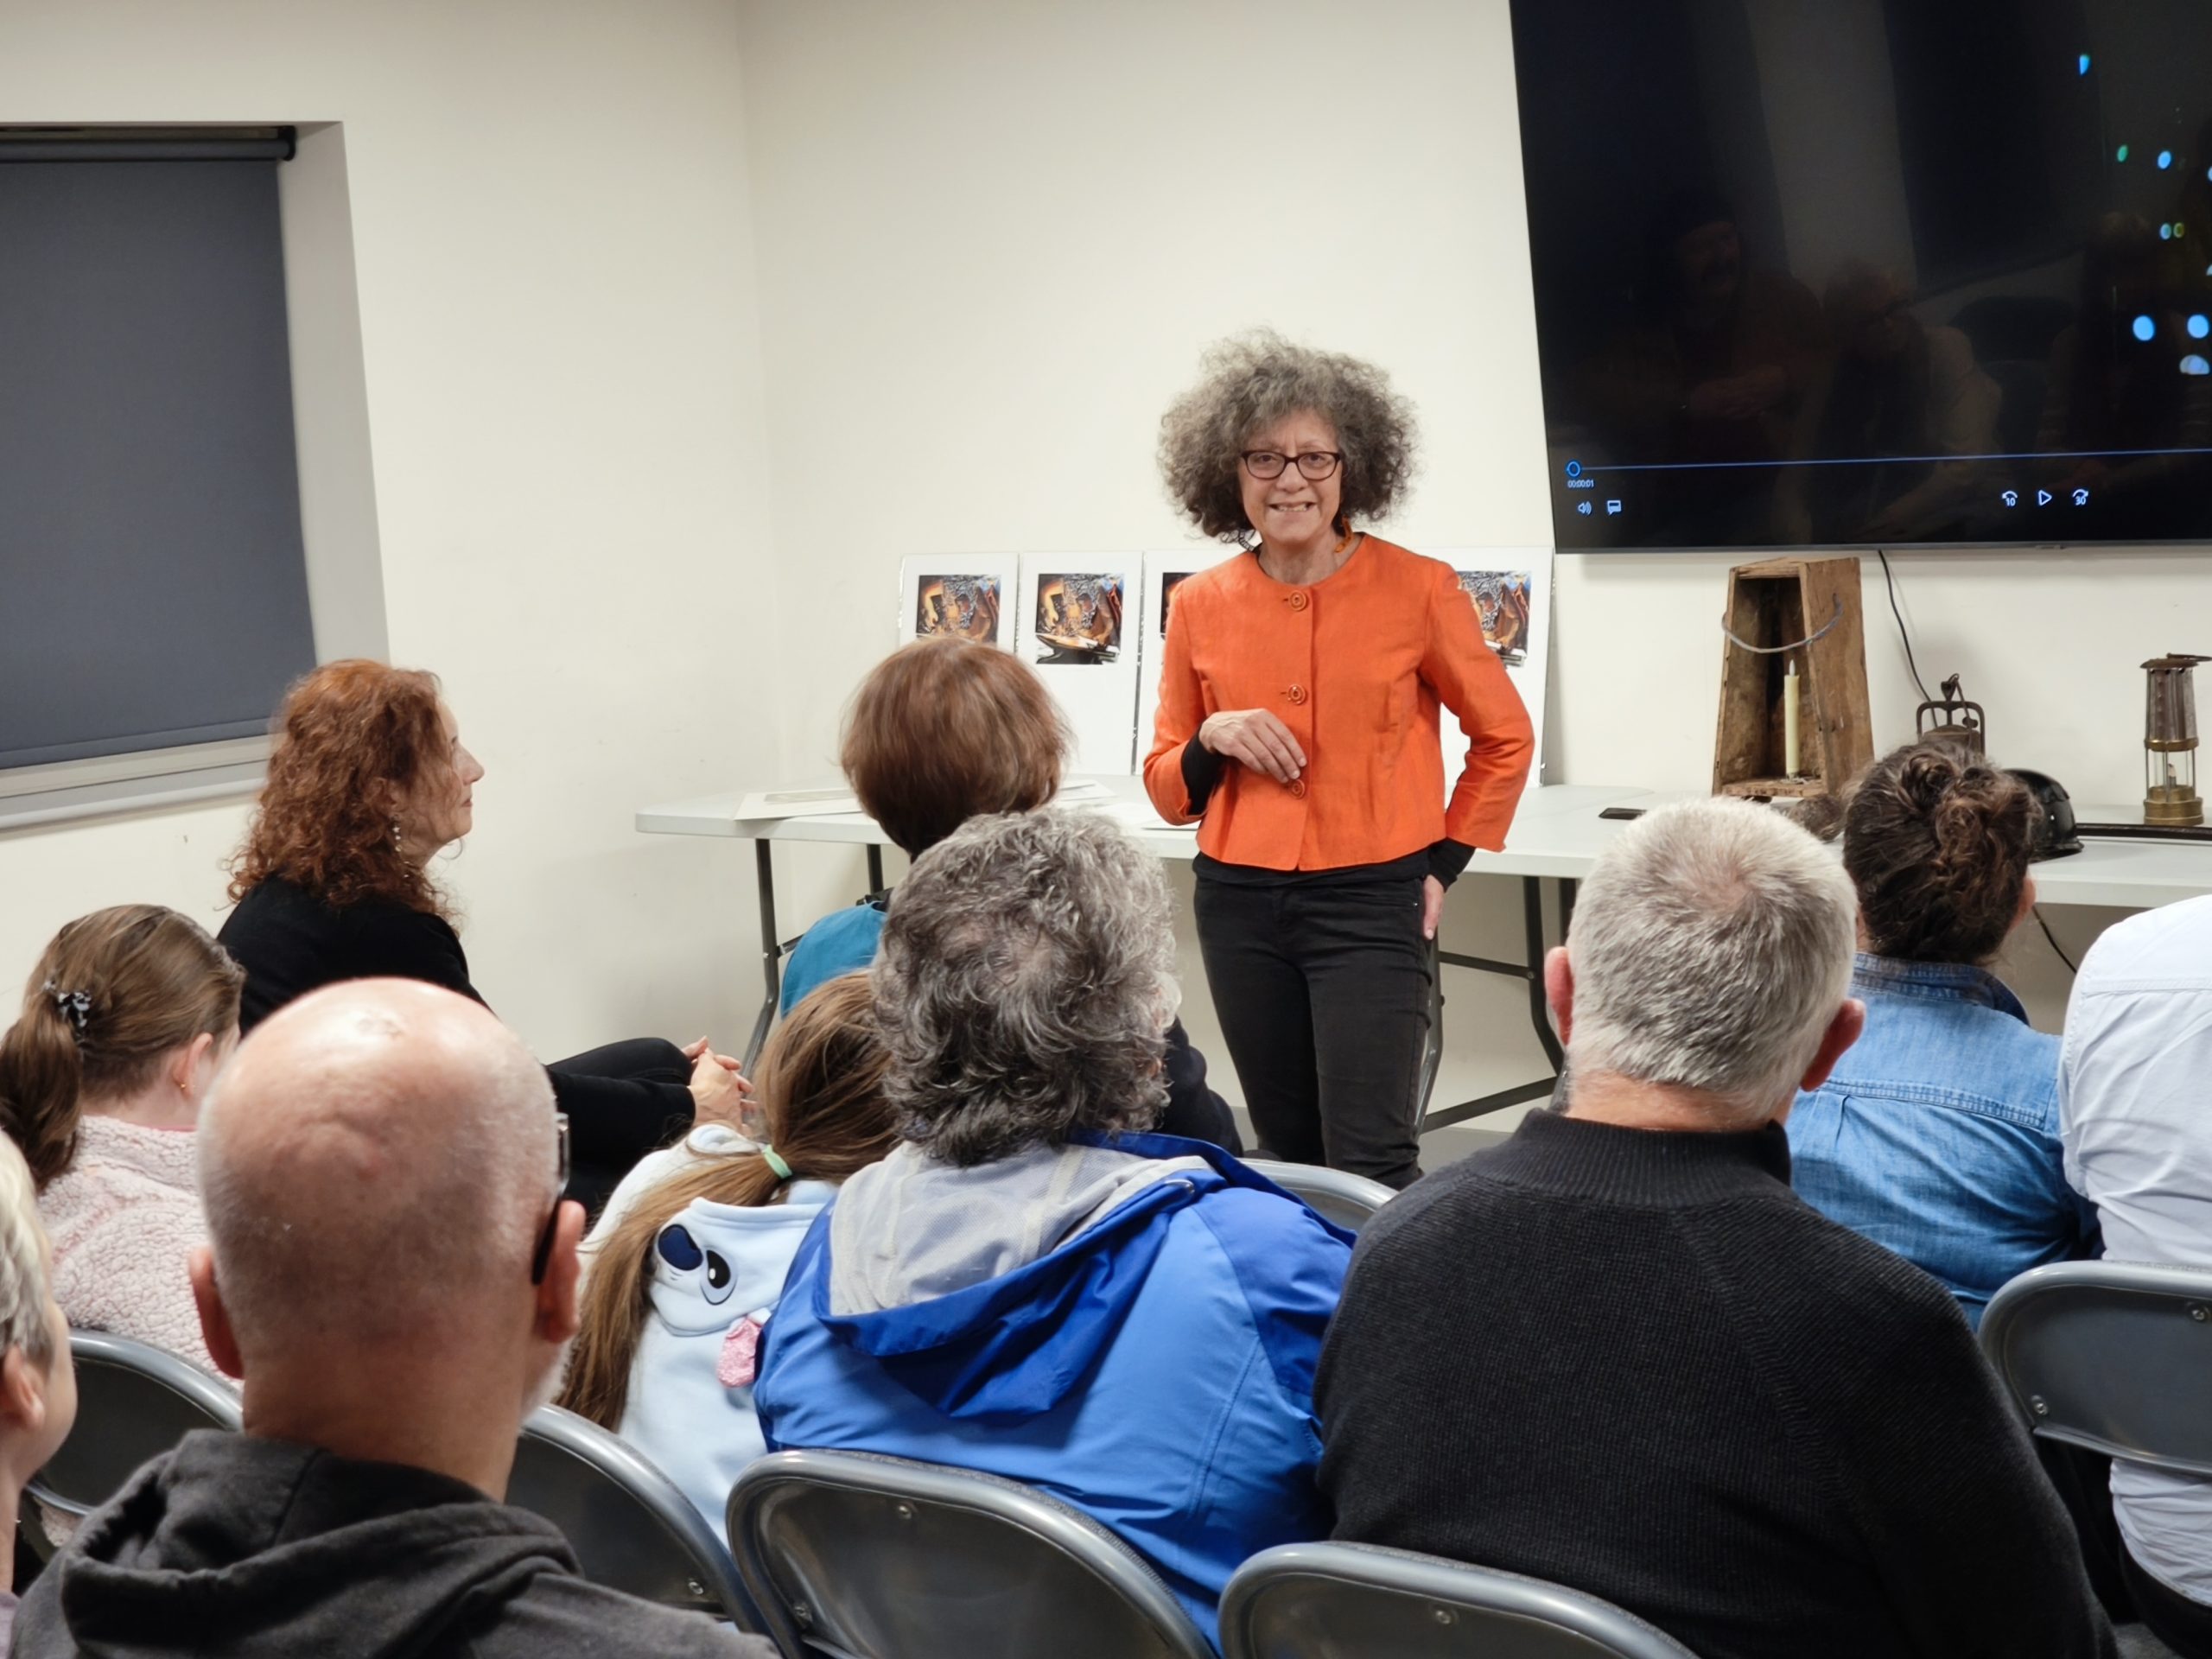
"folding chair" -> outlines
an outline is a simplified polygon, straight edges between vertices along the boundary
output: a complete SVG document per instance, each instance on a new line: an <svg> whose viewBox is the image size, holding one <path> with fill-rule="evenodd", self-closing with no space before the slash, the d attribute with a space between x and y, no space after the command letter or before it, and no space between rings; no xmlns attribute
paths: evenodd
<svg viewBox="0 0 2212 1659"><path fill-rule="evenodd" d="M68 1440L27 1487L22 1512L27 1540L41 1558L53 1553L36 1506L79 1521L114 1496L138 1468L199 1427L236 1432L241 1424L240 1406L235 1389L174 1354L129 1338L96 1331L79 1331L69 1338L79 1395L78 1418Z"/></svg>
<svg viewBox="0 0 2212 1659"><path fill-rule="evenodd" d="M533 1414L524 1424L506 1501L550 1521L568 1537L586 1579L652 1602L702 1611L750 1630L760 1627L727 1553L692 1503L668 1478L621 1439L575 1413L550 1405Z"/></svg>
<svg viewBox="0 0 2212 1659"><path fill-rule="evenodd" d="M784 1659L973 1659L982 1654L1050 1655L1052 1659L1212 1659L1208 1643L1152 1569L1111 1531L1070 1507L1018 1482L912 1460L847 1452L798 1450L768 1455L744 1471L732 1493L727 1518L732 1552Z"/></svg>
<svg viewBox="0 0 2212 1659"><path fill-rule="evenodd" d="M1989 1302L1979 1329L1980 1344L2035 1434L2138 1463L2187 1473L2212 1474L2212 1270L2077 1261L2036 1268L2006 1283Z"/></svg>
<svg viewBox="0 0 2212 1659"><path fill-rule="evenodd" d="M1264 1160L1246 1160L1248 1167L1300 1198L1332 1223L1357 1233L1381 1206L1396 1195L1392 1188L1369 1178L1320 1166Z"/></svg>
<svg viewBox="0 0 2212 1659"><path fill-rule="evenodd" d="M1262 1552L1239 1567L1224 1594L1220 1624L1224 1659L1361 1659L1381 1654L1397 1659L1694 1659L1688 1649L1656 1628L1605 1601L1540 1580L1414 1553L1344 1543L1285 1545Z"/></svg>

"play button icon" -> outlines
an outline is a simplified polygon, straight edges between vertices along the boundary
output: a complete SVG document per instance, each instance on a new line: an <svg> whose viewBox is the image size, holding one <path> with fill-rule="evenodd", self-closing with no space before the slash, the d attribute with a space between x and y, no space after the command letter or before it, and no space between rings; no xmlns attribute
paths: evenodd
<svg viewBox="0 0 2212 1659"><path fill-rule="evenodd" d="M2054 498L2048 490L2037 489L2037 505L2050 505Z"/></svg>

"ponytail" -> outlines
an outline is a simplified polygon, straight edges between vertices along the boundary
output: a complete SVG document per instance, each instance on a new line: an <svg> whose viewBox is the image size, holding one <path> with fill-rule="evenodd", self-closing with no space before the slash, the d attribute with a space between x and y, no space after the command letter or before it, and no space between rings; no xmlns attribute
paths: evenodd
<svg viewBox="0 0 2212 1659"><path fill-rule="evenodd" d="M37 1190L43 1190L67 1168L74 1152L84 1071L76 1032L57 995L45 990L41 982L27 994L21 1017L0 1038L0 1127L22 1151Z"/></svg>
<svg viewBox="0 0 2212 1659"><path fill-rule="evenodd" d="M0 1039L0 1128L19 1146L40 1192L67 1171L73 1157L85 1103L127 1097L150 1084L167 1057L202 1033L223 1037L237 1025L245 973L198 925L173 910L131 905L97 912L65 925L47 948L29 981L18 1018Z"/></svg>
<svg viewBox="0 0 2212 1659"><path fill-rule="evenodd" d="M868 976L857 972L830 982L804 1000L779 1027L761 1058L756 1084L773 1146L698 1155L641 1195L595 1245L583 1289L580 1324L558 1403L617 1433L626 1408L631 1374L651 1304L656 1245L662 1231L696 1199L747 1209L772 1203L790 1179L840 1182L887 1154L898 1140L895 1116L880 1088L888 1058L877 1036Z"/></svg>

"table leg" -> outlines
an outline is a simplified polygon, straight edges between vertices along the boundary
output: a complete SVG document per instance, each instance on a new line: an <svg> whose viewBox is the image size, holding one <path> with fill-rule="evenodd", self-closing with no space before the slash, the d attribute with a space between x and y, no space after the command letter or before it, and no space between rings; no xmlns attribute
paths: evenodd
<svg viewBox="0 0 2212 1659"><path fill-rule="evenodd" d="M1423 1056L1421 1133L1549 1096L1556 1085L1564 1053L1551 1027L1543 986L1543 965L1547 947L1543 922L1541 878L1522 876L1525 960L1514 963L1446 951L1439 944L1432 950L1431 1030ZM1441 1019L1444 999L1441 988L1441 968L1448 965L1522 980L1527 986L1531 1026L1553 1068L1554 1075L1443 1109L1431 1109L1427 1104L1440 1064L1442 1046ZM1561 931L1571 918L1575 883L1560 881Z"/></svg>
<svg viewBox="0 0 2212 1659"><path fill-rule="evenodd" d="M866 857L868 893L872 894L884 891L884 880L882 850L880 845L872 842L866 846Z"/></svg>
<svg viewBox="0 0 2212 1659"><path fill-rule="evenodd" d="M776 919L772 842L765 838L756 840L756 882L760 911L762 969L766 994L741 1061L747 1074L753 1071L775 1016L780 995L780 946Z"/></svg>

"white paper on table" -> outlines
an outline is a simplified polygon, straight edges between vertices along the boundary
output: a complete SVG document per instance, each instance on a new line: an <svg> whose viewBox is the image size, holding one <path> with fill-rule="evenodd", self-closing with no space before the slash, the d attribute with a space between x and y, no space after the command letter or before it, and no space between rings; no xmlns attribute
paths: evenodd
<svg viewBox="0 0 2212 1659"><path fill-rule="evenodd" d="M741 798L734 817L740 821L781 820L786 818L857 813L862 809L849 789L838 785L793 788L748 792Z"/></svg>
<svg viewBox="0 0 2212 1659"><path fill-rule="evenodd" d="M902 645L915 639L950 635L975 639L1010 650L1014 645L1021 606L1016 589L1020 562L1012 555L932 554L908 556L902 561L895 642Z"/></svg>
<svg viewBox="0 0 2212 1659"><path fill-rule="evenodd" d="M1552 619L1554 549L1548 547L1502 547L1498 548L1440 550L1430 554L1453 568L1490 643L1503 662L1508 677L1519 693L1535 730L1535 758L1526 785L1532 790L1542 782L1544 721ZM1440 713L1440 737L1447 791L1453 786L1465 766L1470 744L1450 710Z"/></svg>
<svg viewBox="0 0 2212 1659"><path fill-rule="evenodd" d="M1141 556L1131 554L1024 554L1020 562L1017 654L1035 667L1069 721L1076 740L1069 771L1126 776L1133 772L1138 658L1131 607L1142 566Z"/></svg>
<svg viewBox="0 0 2212 1659"><path fill-rule="evenodd" d="M1173 550L1147 551L1143 556L1139 698L1135 734L1135 764L1139 772L1154 741L1166 621L1175 588L1189 575L1237 556L1217 543L1204 543Z"/></svg>

